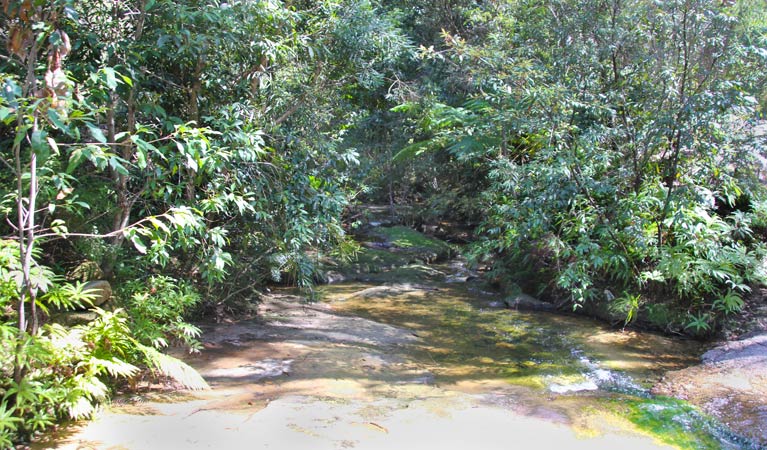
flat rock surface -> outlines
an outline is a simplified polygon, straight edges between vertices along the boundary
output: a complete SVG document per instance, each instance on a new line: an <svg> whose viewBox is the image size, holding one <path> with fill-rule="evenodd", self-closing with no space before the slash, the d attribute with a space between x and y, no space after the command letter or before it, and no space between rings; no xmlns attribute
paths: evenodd
<svg viewBox="0 0 767 450"><path fill-rule="evenodd" d="M668 373L654 389L652 393L671 396L689 401L723 422L735 431L751 439L767 448L767 333L761 333L740 340L728 342L706 352L702 357L703 364Z"/></svg>

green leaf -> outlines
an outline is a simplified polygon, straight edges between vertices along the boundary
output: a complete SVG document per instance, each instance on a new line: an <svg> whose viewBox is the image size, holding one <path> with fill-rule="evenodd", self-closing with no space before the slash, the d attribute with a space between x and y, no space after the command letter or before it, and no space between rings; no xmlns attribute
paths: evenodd
<svg viewBox="0 0 767 450"><path fill-rule="evenodd" d="M11 79L5 79L0 94L6 101L6 102L12 106L18 105L17 99L22 96L22 89L16 82Z"/></svg>
<svg viewBox="0 0 767 450"><path fill-rule="evenodd" d="M51 224L51 228L53 232L54 233L60 236L64 236L68 233L68 229L64 221L60 219L55 219Z"/></svg>
<svg viewBox="0 0 767 450"><path fill-rule="evenodd" d="M192 155L187 154L186 157L187 161L186 162L186 167L190 169L195 172L197 172L199 168L198 165L197 161L195 159Z"/></svg>
<svg viewBox="0 0 767 450"><path fill-rule="evenodd" d="M49 108L47 115L53 126L71 136L72 131L66 123L62 119L60 114L54 108Z"/></svg>
<svg viewBox="0 0 767 450"><path fill-rule="evenodd" d="M109 166L115 171L122 175L128 175L129 173L128 171L122 163L125 161L120 158L112 155L109 159Z"/></svg>
<svg viewBox="0 0 767 450"><path fill-rule="evenodd" d="M72 151L70 155L69 162L66 171L68 174L72 174L77 167L84 161L88 159L90 155L89 147L85 147L83 148L77 148Z"/></svg>
<svg viewBox="0 0 767 450"><path fill-rule="evenodd" d="M136 145L137 149L147 155L150 151L157 156L159 156L163 160L167 161L167 158L157 147L150 143L145 141L136 135L131 135L130 140Z"/></svg>
<svg viewBox="0 0 767 450"><path fill-rule="evenodd" d="M134 234L130 235L130 240L134 247L138 252L142 254L146 254L147 252L147 246L143 243L138 235Z"/></svg>
<svg viewBox="0 0 767 450"><path fill-rule="evenodd" d="M418 103L412 102L407 102L402 104L401 104L391 108L390 111L393 112L402 113L406 113L414 111L419 106Z"/></svg>
<svg viewBox="0 0 767 450"><path fill-rule="evenodd" d="M12 118L13 112L14 111L9 108L5 107L0 107L0 121L5 121L8 117Z"/></svg>
<svg viewBox="0 0 767 450"><path fill-rule="evenodd" d="M397 162L407 161L424 153L438 148L438 143L434 140L425 140L408 145L401 149L397 154L392 157L392 161Z"/></svg>
<svg viewBox="0 0 767 450"><path fill-rule="evenodd" d="M116 72L113 68L107 67L101 70L102 79L110 90L115 90L117 86Z"/></svg>
<svg viewBox="0 0 767 450"><path fill-rule="evenodd" d="M69 6L65 6L64 9L64 13L67 18L71 20L75 21L79 20L79 15L75 9L73 7Z"/></svg>
<svg viewBox="0 0 767 450"><path fill-rule="evenodd" d="M136 164L140 169L145 169L147 166L147 157L145 148L141 146L137 146L136 159L137 159Z"/></svg>
<svg viewBox="0 0 767 450"><path fill-rule="evenodd" d="M86 123L92 137L98 142L104 144L108 142L102 130L97 126L90 123Z"/></svg>
<svg viewBox="0 0 767 450"><path fill-rule="evenodd" d="M47 142L53 152L54 152L57 156L60 152L58 145L54 139L50 137L47 137Z"/></svg>
<svg viewBox="0 0 767 450"><path fill-rule="evenodd" d="M47 133L41 130L37 130L32 133L31 138L31 142L32 148L38 158L38 163L42 165L50 156L51 150L48 143L47 138Z"/></svg>
<svg viewBox="0 0 767 450"><path fill-rule="evenodd" d="M14 139L13 145L16 146L20 145L23 140L24 140L26 136L26 132L31 128L29 125L23 125L17 129L16 135Z"/></svg>
<svg viewBox="0 0 767 450"><path fill-rule="evenodd" d="M156 218L156 217L151 216L147 218L154 226L156 229L160 229L167 234L171 232L169 228L161 221Z"/></svg>

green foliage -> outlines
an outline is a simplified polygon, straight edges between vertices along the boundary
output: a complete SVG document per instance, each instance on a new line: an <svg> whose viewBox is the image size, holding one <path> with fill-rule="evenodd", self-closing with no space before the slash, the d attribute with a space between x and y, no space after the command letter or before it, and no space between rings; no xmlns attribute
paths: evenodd
<svg viewBox="0 0 767 450"><path fill-rule="evenodd" d="M143 344L158 349L166 347L171 343L177 343L188 347L190 351L197 351L201 346L196 339L200 333L200 329L185 321L185 317L197 306L201 299L193 287L186 283L164 276L155 275L144 281L138 280L124 284L121 289L121 295L124 299L125 308L131 319L130 326L134 337Z"/></svg>
<svg viewBox="0 0 767 450"><path fill-rule="evenodd" d="M396 153L395 162L443 155L455 163L482 167L487 181L480 202L484 220L478 230L481 238L471 251L476 260L494 260L493 277L512 280L533 291L557 298L567 297L575 309L591 302L612 304L613 311L622 311L628 322L641 318L655 305L668 302L670 328L698 333L714 330L724 316L737 313L752 284L764 281L761 262L765 252L750 225L760 214L736 205L738 197L761 198L764 191L754 174L762 143L749 131L755 105L753 94L765 85L758 68L767 55L758 24L738 17L749 13L709 0L655 3L641 0L629 3L615 2L609 9L599 2L556 2L544 9L534 2L510 2L474 9L467 20L476 34L443 31L443 46L423 49L422 56L429 66L452 64L454 75L472 82L464 93L445 85L442 100L410 101L393 110L416 121L420 135Z"/></svg>
<svg viewBox="0 0 767 450"><path fill-rule="evenodd" d="M0 390L3 394L0 410L3 418L0 435L9 440L14 440L25 435L46 429L62 418L80 419L88 417L94 412L97 405L108 398L110 380L129 380L138 375L140 365L147 366L164 376L172 377L184 386L193 389L205 388L204 383L193 369L181 362L137 342L132 336L126 315L120 310L109 312L97 309L98 317L88 324L69 328L56 324L45 325L37 336L25 336L19 340L16 332L6 324L2 325L3 344L0 348L0 356L9 360L16 359L26 374L20 381L14 381L10 366L0 374Z"/></svg>
<svg viewBox="0 0 767 450"><path fill-rule="evenodd" d="M132 305L132 316L144 321L132 320L120 309L110 312L94 308L97 318L86 324L68 328L55 323L46 324L34 334L19 332L13 316L4 313L0 322L0 359L13 362L0 368L0 443L6 446L52 426L56 421L64 418L79 419L89 417L98 405L108 399L111 384L119 380L133 380L145 366L160 376L171 377L186 388L197 389L206 387L203 379L189 366L140 342L163 333L181 338L192 346L199 330L181 321L181 314L197 302L199 297L187 287L166 278L154 278L152 286L161 296L156 305ZM44 310L53 307L64 309L89 302L90 297L79 282L74 285L65 284L46 267L38 265L40 274L38 304ZM0 306L6 307L18 301L20 289L18 285L18 244L0 239ZM157 338L152 344L159 346Z"/></svg>
<svg viewBox="0 0 767 450"><path fill-rule="evenodd" d="M696 335L713 331L724 317L738 313L752 285L763 280L767 211L759 178L763 144L751 132L753 116L764 112L767 50L764 2L697 0L611 2L560 0L541 7L540 2L322 0L317 2L66 0L28 2L9 0L0 15L0 235L0 312L5 335L3 350L18 370L3 369L0 446L65 415L84 416L106 395L108 379L135 377L133 368L144 367L202 386L188 369L157 351L175 341L196 349L199 331L186 321L192 309L236 314L232 305L250 302L258 285L284 281L310 288L325 254L356 255L341 219L352 201L413 202L427 210L414 224L450 218L479 225L474 260L493 263L492 276L517 282L542 294L569 299L572 307L607 301L630 322L644 319ZM98 263L103 274L121 288L125 308L81 328L40 327L49 308L65 309L88 304L90 294L56 276L85 259ZM390 239L404 251L432 244L393 228ZM381 262L375 251L361 250L361 264Z"/></svg>
<svg viewBox="0 0 767 450"><path fill-rule="evenodd" d="M612 311L625 316L625 320L624 325L627 325L635 320L642 305L641 294L633 294L626 292L621 296L613 300L610 305Z"/></svg>

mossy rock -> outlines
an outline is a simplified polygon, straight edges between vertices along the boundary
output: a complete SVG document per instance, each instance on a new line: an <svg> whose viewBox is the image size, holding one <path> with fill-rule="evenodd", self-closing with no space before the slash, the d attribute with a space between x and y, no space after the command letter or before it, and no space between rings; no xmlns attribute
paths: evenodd
<svg viewBox="0 0 767 450"><path fill-rule="evenodd" d="M436 238L429 236L407 227L401 226L395 226L393 227L384 227L376 228L371 234L390 244L394 250L410 255L411 257L423 262L431 263L448 259L453 252L449 244Z"/></svg>
<svg viewBox="0 0 767 450"><path fill-rule="evenodd" d="M413 262L413 257L407 253L377 249L363 247L354 258L347 262L343 262L338 264L337 268L339 272L348 274L371 273L378 273L407 265Z"/></svg>
<svg viewBox="0 0 767 450"><path fill-rule="evenodd" d="M94 311L65 311L61 312L58 312L51 315L51 321L69 327L80 325L84 325L98 318L98 314Z"/></svg>
<svg viewBox="0 0 767 450"><path fill-rule="evenodd" d="M421 278L431 276L430 270L423 271L423 265L448 259L452 255L453 251L450 245L438 239L430 237L412 229L401 226L393 227L376 227L365 235L357 238L363 241L361 248L354 257L347 261L323 261L321 270L315 280L321 283L329 283L354 279L361 279L359 275L380 274L396 270L398 274L414 272L414 278Z"/></svg>
<svg viewBox="0 0 767 450"><path fill-rule="evenodd" d="M104 274L99 265L99 264L93 261L86 260L75 267L67 273L67 280L86 282L96 280L104 279Z"/></svg>

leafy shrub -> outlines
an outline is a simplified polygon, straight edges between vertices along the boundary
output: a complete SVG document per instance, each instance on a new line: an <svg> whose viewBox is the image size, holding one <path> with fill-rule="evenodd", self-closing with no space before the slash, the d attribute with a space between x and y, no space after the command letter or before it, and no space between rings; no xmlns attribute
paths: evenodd
<svg viewBox="0 0 767 450"><path fill-rule="evenodd" d="M27 439L32 433L44 430L62 418L79 419L90 417L99 403L108 399L110 393L109 380L130 380L140 372L140 366L149 367L160 375L172 377L188 388L199 389L206 387L204 380L189 366L140 343L132 337L127 318L122 309L112 312L96 309L98 317L90 323L69 328L56 324L45 325L37 336L23 335L19 338L17 329L7 324L0 326L0 358L6 361L16 361L15 367L25 375L17 380L13 372L13 365L4 366L0 378L0 446L7 447L13 442Z"/></svg>
<svg viewBox="0 0 767 450"><path fill-rule="evenodd" d="M755 212L735 212L726 217L719 217L714 210L711 191L690 180L690 189L680 191L669 205L666 219L659 225L666 192L660 183L649 181L639 193L615 192L607 197L600 191L606 183L621 186L599 174L579 186L559 168L576 164L592 172L593 160L569 160L565 155L558 154L538 164L529 162L525 167L500 166L494 173L498 180L486 194L491 205L487 219L480 229L484 237L474 248L475 258L495 253L495 273L498 278L508 277L528 288L546 291L553 296L568 296L575 309L591 301L612 303L612 311L624 313L628 322L649 314L651 322L671 320L661 326L683 329L692 334L706 334L714 330L723 317L739 312L751 285L765 281L763 263L766 248L754 236L749 226ZM667 308L649 309L657 303L668 303Z"/></svg>
<svg viewBox="0 0 767 450"><path fill-rule="evenodd" d="M185 316L200 303L201 297L192 286L187 283L166 276L154 275L145 280L139 280L126 283L121 290L126 310L131 320L131 328L134 336L139 342L157 349L163 348L174 343L185 345L192 351L198 350L200 345L196 338L201 334L199 328L185 321Z"/></svg>
<svg viewBox="0 0 767 450"><path fill-rule="evenodd" d="M158 278L155 286L161 293L158 306L143 303L143 309L135 308L132 317L138 317L137 311L141 311L141 321L132 320L122 308L111 312L94 307L97 318L86 324L69 328L55 323L43 325L34 335L17 329L15 313L19 296L19 277L18 244L0 240L0 345L0 360L11 362L0 366L0 447L5 448L51 426L62 418L82 419L91 416L98 404L108 399L111 384L120 380L129 381L138 375L144 367L159 375L170 377L188 388L199 389L206 387L204 380L188 365L157 350L162 339L152 337L160 334L179 335L190 345L195 345L194 337L199 331L180 320L182 312L200 298L184 285L177 287L172 279ZM59 310L87 303L90 297L81 284L66 284L47 267L37 264L35 278L38 288L37 304L42 312L53 306ZM130 328L136 323L136 331Z"/></svg>
<svg viewBox="0 0 767 450"><path fill-rule="evenodd" d="M395 110L420 117L421 137L398 152L395 161L431 152L473 164L476 174L487 174L480 200L484 218L472 253L476 261L493 261L492 277L513 282L579 308L587 306L601 312L606 303L630 321L644 318L651 305L666 304L672 328L701 336L716 329L723 317L739 312L750 286L763 280L764 219L758 159L763 146L750 130L756 100L752 95L765 81L752 76L764 62L764 41L756 39L764 27L742 24L730 6L709 0L681 2L637 2L608 10L597 1L561 1L540 9L536 2L507 2L486 16L472 15L475 30L481 23L483 32L475 36L443 34L447 49L422 49L424 60L449 60L471 85L443 101L407 102ZM738 201L749 197L751 209ZM714 49L720 57L709 58Z"/></svg>

